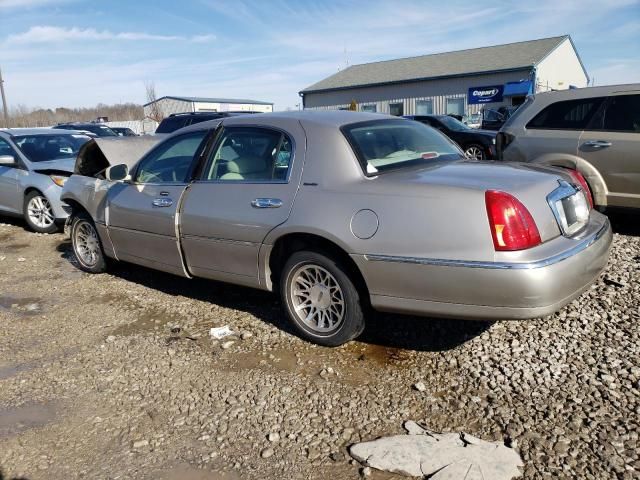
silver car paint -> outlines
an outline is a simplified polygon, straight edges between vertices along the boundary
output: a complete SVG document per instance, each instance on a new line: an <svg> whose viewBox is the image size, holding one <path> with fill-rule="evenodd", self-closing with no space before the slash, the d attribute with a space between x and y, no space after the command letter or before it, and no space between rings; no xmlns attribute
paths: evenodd
<svg viewBox="0 0 640 480"><path fill-rule="evenodd" d="M49 201L57 220L64 220L68 215L64 210L60 196L62 192L62 188L55 184L48 174L38 173L38 170L55 170L72 173L75 162L75 158L62 159L43 162L31 162L14 143L10 137L21 135L55 135L80 133L80 132L45 129L9 129L0 131L0 137L8 142L14 151L14 155L19 165L10 167L0 165L0 211L14 215L23 215L24 201L27 192L34 189L42 193Z"/></svg>
<svg viewBox="0 0 640 480"><path fill-rule="evenodd" d="M176 185L171 197L180 198L168 221L141 217L135 209L127 213L139 221L137 246L122 240L106 214L104 227L100 231L108 255L182 275L194 275L272 290L269 256L277 242L288 234L309 233L330 241L350 255L363 276L374 307L384 310L473 318L527 318L546 314L561 307L589 285L606 265L612 235L607 219L593 210L587 229L573 239L562 236L545 198L567 175L555 169L459 161L403 170L366 178L339 127L353 122L385 118L379 115L347 112L299 112L224 119L223 126L252 125L275 127L288 133L295 143L295 156L288 184L234 183L197 181L187 185ZM515 252L496 252L492 243L484 200L486 189L497 189L516 195L532 213L544 242L536 248ZM92 198L85 192L93 187L95 179L75 176L67 183L63 197L81 203ZM109 188L107 204L128 189L149 190L149 200L156 195L155 186L120 183ZM284 202L280 209L251 209L251 199L276 196ZM372 236L354 234L353 225L359 211L367 210L365 228L376 228ZM175 133L216 127L205 122ZM85 209L102 217L94 205L85 205ZM184 265L176 265L184 257Z"/></svg>

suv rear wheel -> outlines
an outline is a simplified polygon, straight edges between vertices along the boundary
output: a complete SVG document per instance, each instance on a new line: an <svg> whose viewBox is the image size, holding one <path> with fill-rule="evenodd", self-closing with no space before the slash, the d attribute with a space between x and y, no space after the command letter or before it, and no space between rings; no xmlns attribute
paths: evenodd
<svg viewBox="0 0 640 480"><path fill-rule="evenodd" d="M299 334L305 339L324 346L339 346L357 337L364 329L364 317L359 292L341 264L329 257L319 253L310 251L300 251L293 254L285 264L281 277L280 289L284 306L292 323Z"/></svg>

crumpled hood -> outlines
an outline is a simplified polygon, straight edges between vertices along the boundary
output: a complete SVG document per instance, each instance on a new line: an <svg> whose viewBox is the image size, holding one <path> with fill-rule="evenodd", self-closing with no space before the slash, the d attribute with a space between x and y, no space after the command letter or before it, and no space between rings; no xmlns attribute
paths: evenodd
<svg viewBox="0 0 640 480"><path fill-rule="evenodd" d="M59 171L64 172L73 173L76 159L73 157L68 157L49 161L37 162L32 163L33 170L37 172L40 171Z"/></svg>
<svg viewBox="0 0 640 480"><path fill-rule="evenodd" d="M162 136L139 136L137 137L113 137L95 138L84 144L79 151L75 166L74 173L85 176L95 176L111 165L125 164L131 169L145 154L166 137Z"/></svg>

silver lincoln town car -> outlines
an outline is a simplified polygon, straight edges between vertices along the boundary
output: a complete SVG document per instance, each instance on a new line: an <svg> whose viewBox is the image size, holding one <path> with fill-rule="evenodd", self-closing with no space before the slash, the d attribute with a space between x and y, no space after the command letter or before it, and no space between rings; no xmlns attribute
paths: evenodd
<svg viewBox="0 0 640 480"><path fill-rule="evenodd" d="M348 112L290 112L228 118L193 125L161 139L93 139L80 152L73 175L66 183L62 196L71 215L69 223L73 248L81 269L95 273L104 272L111 260L125 261L187 277L203 277L278 292L290 320L302 337L322 345L336 346L353 339L363 331L367 306L381 311L470 319L520 319L545 316L558 310L589 287L606 265L612 236L607 218L591 208L591 198L573 172L547 167L484 163L466 160L461 150L439 132L418 122L375 114Z"/></svg>

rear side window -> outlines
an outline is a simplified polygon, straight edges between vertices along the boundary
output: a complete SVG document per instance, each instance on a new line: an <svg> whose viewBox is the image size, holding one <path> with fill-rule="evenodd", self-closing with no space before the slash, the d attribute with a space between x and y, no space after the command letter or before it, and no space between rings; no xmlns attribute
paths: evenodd
<svg viewBox="0 0 640 480"><path fill-rule="evenodd" d="M532 129L582 130L586 128L592 118L604 101L604 97L596 97L594 98L578 99L553 103L545 108L539 113L527 124L527 128Z"/></svg>
<svg viewBox="0 0 640 480"><path fill-rule="evenodd" d="M156 133L170 133L183 127L188 119L188 117L184 116L176 116L174 117L168 117L162 120L162 121L156 130Z"/></svg>
<svg viewBox="0 0 640 480"><path fill-rule="evenodd" d="M282 182L287 181L292 159L293 151L292 143L289 137L283 133L271 129L252 127L231 127L224 130L210 159L204 175L205 180L232 182L247 181L255 183Z"/></svg>
<svg viewBox="0 0 640 480"><path fill-rule="evenodd" d="M589 130L595 130L614 131L636 133L640 133L640 95L625 95L613 96L609 98L605 107L602 111L593 121L589 127Z"/></svg>

